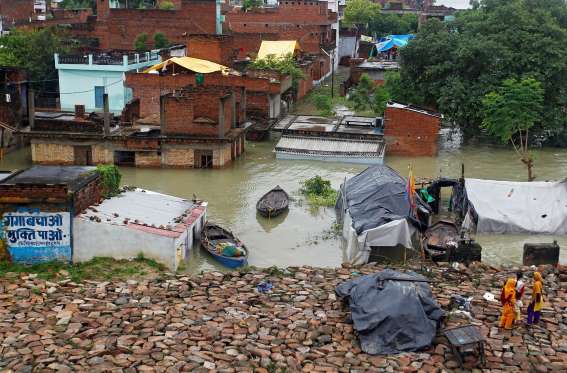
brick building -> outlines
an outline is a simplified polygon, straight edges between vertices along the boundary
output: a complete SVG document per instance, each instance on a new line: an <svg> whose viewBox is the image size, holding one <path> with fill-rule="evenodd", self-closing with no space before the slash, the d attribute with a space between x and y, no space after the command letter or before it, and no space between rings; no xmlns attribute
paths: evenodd
<svg viewBox="0 0 567 373"><path fill-rule="evenodd" d="M90 45L104 50L113 49L130 50L134 49L134 40L142 33L148 33L150 46L151 47L152 36L157 32L163 33L170 42L184 44L188 34L222 34L222 21L220 12L221 6L220 0L171 0L174 6L173 10L168 10L156 8L146 9L120 8L112 8L109 0L97 0L97 16L89 16L85 22L65 22L71 24L70 31L76 38L88 41Z"/></svg>
<svg viewBox="0 0 567 373"><path fill-rule="evenodd" d="M441 121L441 115L421 108L394 103L388 105L384 114L384 137L386 142L388 155L423 156L433 156L437 154L438 150L438 137Z"/></svg>
<svg viewBox="0 0 567 373"><path fill-rule="evenodd" d="M229 36L196 35L189 38L188 47L189 57L184 59L196 64L209 64L213 62L221 65L223 71L216 71L208 73L192 70L181 65L183 61L178 59L179 63L165 71L161 70L157 73L142 72L138 73L133 72L127 73L125 85L132 89L132 97L139 100L141 119L159 113L159 97L165 93L170 93L188 86L197 85L197 76L203 77L199 84L203 86L223 86L232 88L236 91L237 119L237 125L242 124L246 118L246 113L251 115L258 114L271 118L279 117L282 97L292 86L291 77L271 71L247 70L241 73L230 69L234 57L233 38ZM209 61L199 59L206 56L210 56ZM221 64L229 61L228 65Z"/></svg>
<svg viewBox="0 0 567 373"><path fill-rule="evenodd" d="M247 56L255 57L263 40L294 40L298 41L303 52L315 57L306 72L312 80L318 81L330 72L331 56L333 56L335 64L339 64L336 56L338 43L338 16L336 12L330 10L327 1L290 1L280 0L277 7L264 7L245 11L238 7L231 8L225 15L226 19L225 29L234 36L234 45L238 47L238 54L241 59Z"/></svg>
<svg viewBox="0 0 567 373"><path fill-rule="evenodd" d="M29 169L16 172L0 180L0 247L0 256L14 261L30 263L53 260L71 261L72 256L72 228L71 219L89 206L100 201L103 186L100 177L93 167L71 167L35 166Z"/></svg>
<svg viewBox="0 0 567 373"><path fill-rule="evenodd" d="M84 108L77 106L76 113L36 114L33 127L19 133L30 140L33 162L38 164L55 165L91 165L112 163L120 165L140 167L217 168L227 166L244 151L244 130L237 127L236 91L229 87L187 87L183 90L163 95L159 99L159 108L156 120L143 123L112 123L105 121L97 115L83 116ZM122 118L140 118L140 105L131 105Z"/></svg>
<svg viewBox="0 0 567 373"><path fill-rule="evenodd" d="M28 23L31 21L34 14L34 8L35 0L0 0L0 34L4 31L6 31L13 27Z"/></svg>

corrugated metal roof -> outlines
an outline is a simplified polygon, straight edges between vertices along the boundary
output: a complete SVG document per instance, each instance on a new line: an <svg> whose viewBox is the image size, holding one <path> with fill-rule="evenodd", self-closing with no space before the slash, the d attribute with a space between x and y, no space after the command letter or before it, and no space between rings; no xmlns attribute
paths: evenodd
<svg viewBox="0 0 567 373"><path fill-rule="evenodd" d="M384 142L381 140L364 140L348 139L304 136L306 137L283 135L280 139L275 148L275 152L305 153L309 153L322 155L326 154L330 155L378 157L383 157L384 153Z"/></svg>

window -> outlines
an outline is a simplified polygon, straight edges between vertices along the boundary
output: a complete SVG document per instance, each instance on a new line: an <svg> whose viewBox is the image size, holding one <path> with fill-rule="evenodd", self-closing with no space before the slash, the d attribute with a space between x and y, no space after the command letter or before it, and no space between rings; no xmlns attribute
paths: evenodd
<svg viewBox="0 0 567 373"><path fill-rule="evenodd" d="M103 98L104 92L104 86L95 86L95 92L94 90L95 98L95 108L103 108L104 106Z"/></svg>

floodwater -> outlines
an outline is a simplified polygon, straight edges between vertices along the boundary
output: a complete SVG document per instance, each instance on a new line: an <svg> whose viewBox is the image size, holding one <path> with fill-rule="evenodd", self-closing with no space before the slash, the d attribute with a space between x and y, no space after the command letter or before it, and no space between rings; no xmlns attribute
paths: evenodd
<svg viewBox="0 0 567 373"><path fill-rule="evenodd" d="M332 231L335 217L333 208L311 208L299 195L300 182L317 174L330 180L336 189L345 179L363 170L366 166L312 161L296 161L276 160L272 151L274 145L272 141L260 143L249 142L243 156L227 168L218 170L194 170L121 168L123 175L123 183L190 199L194 195L209 202L208 216L210 220L228 227L245 242L250 251L249 264L261 267L310 265L315 266L339 266L345 259L344 244ZM482 145L460 146L458 137L453 138L445 133L444 145L437 157L402 157L386 156L386 163L405 176L408 172L408 165L412 164L416 177L436 178L440 175L458 177L463 163L466 177L506 180L526 180L526 170L510 149ZM483 247L483 260L492 264L521 264L523 242L550 242L555 238L563 248L560 262L567 263L567 237L515 235L478 235L477 240ZM538 180L556 180L566 176L567 166L567 149L543 149L536 151L535 171ZM293 197L288 214L271 220L258 216L255 209L255 203L262 195L276 185L280 185ZM219 267L202 251L195 246L186 265L187 271L196 272ZM29 148L9 154L0 164L0 170L28 167L31 163Z"/></svg>

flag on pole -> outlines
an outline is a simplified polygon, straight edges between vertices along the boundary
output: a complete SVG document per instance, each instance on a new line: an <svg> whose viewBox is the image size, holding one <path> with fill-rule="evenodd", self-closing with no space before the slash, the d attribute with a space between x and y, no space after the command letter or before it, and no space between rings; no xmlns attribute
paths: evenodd
<svg viewBox="0 0 567 373"><path fill-rule="evenodd" d="M416 194L415 187L415 179L413 175L413 168L411 164L407 167L409 168L409 172L407 184L407 189L408 199L410 206L410 210L411 212L415 217L416 213L416 207L415 192Z"/></svg>

